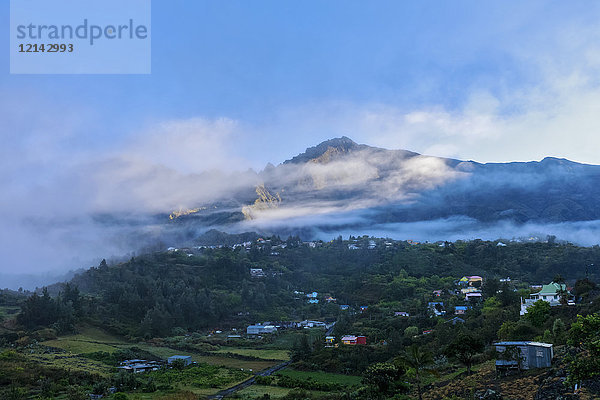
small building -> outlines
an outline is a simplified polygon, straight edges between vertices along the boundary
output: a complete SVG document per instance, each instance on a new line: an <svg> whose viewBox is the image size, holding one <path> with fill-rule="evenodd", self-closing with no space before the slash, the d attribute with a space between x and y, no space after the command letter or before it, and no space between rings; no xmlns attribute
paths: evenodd
<svg viewBox="0 0 600 400"><path fill-rule="evenodd" d="M309 299L308 302L310 304L318 304L319 302L319 300L317 299Z"/></svg>
<svg viewBox="0 0 600 400"><path fill-rule="evenodd" d="M313 292L306 294L306 297L311 298L316 298L318 297L318 293L316 292Z"/></svg>
<svg viewBox="0 0 600 400"><path fill-rule="evenodd" d="M261 325L257 324L259 325L249 325L247 328L247 332L245 332L249 335L254 335L269 334L274 333L278 330L277 329L274 325Z"/></svg>
<svg viewBox="0 0 600 400"><path fill-rule="evenodd" d="M335 341L335 336L326 336L325 339L325 343L328 345L333 345Z"/></svg>
<svg viewBox="0 0 600 400"><path fill-rule="evenodd" d="M532 293L529 298L521 301L521 306L520 315L523 315L527 313L527 309L535 303L535 302L540 300L548 302L552 307L561 305L560 299L563 293L567 295L567 300L570 295L565 284L561 284L553 282L547 285L542 285L541 290L536 293Z"/></svg>
<svg viewBox="0 0 600 400"><path fill-rule="evenodd" d="M151 361L139 359L132 359L130 360L125 360L120 363L118 369L126 371L135 373L139 373L156 370L160 369L161 363L155 361Z"/></svg>
<svg viewBox="0 0 600 400"><path fill-rule="evenodd" d="M455 317L451 319L445 322L447 323L451 323L452 325L456 325L458 323L465 323L465 320L463 318L457 317Z"/></svg>
<svg viewBox="0 0 600 400"><path fill-rule="evenodd" d="M250 268L250 273L251 277L256 278L265 277L266 275L264 272L262 268Z"/></svg>
<svg viewBox="0 0 600 400"><path fill-rule="evenodd" d="M493 344L495 345L497 354L496 364L496 369L508 369L515 368L522 369L543 368L551 366L553 355L553 344L529 341L506 341ZM510 348L514 348L514 354L504 356L505 352Z"/></svg>
<svg viewBox="0 0 600 400"><path fill-rule="evenodd" d="M328 303L332 302L336 302L337 300L337 299L331 296L327 296L325 299L325 301L329 302Z"/></svg>
<svg viewBox="0 0 600 400"><path fill-rule="evenodd" d="M322 321L310 320L305 320L298 323L298 326L302 327L315 328L324 328L328 325L326 323Z"/></svg>
<svg viewBox="0 0 600 400"><path fill-rule="evenodd" d="M340 305L340 309L343 310L347 310L349 309L349 305Z"/></svg>
<svg viewBox="0 0 600 400"><path fill-rule="evenodd" d="M342 343L346 345L366 345L366 336L362 336L346 335L341 338Z"/></svg>
<svg viewBox="0 0 600 400"><path fill-rule="evenodd" d="M465 294L474 292L478 292L481 291L477 288L473 287L464 287L466 288L461 288L460 293Z"/></svg>
<svg viewBox="0 0 600 400"><path fill-rule="evenodd" d="M435 290L432 292L435 297L440 297L442 295L443 291L444 290Z"/></svg>
<svg viewBox="0 0 600 400"><path fill-rule="evenodd" d="M442 302L429 302L428 305L428 309L436 316L446 315L446 312L444 309L444 303Z"/></svg>
<svg viewBox="0 0 600 400"><path fill-rule="evenodd" d="M176 355L169 357L167 360L168 364L172 364L174 362L178 360L182 360L184 364L184 366L187 366L191 364L192 362L192 358L191 356Z"/></svg>
<svg viewBox="0 0 600 400"><path fill-rule="evenodd" d="M360 312L362 313L368 310L368 306L360 306Z"/></svg>
<svg viewBox="0 0 600 400"><path fill-rule="evenodd" d="M543 285L540 292L531 294L529 299L536 300L543 300L550 303L559 303L560 297L560 292L566 292L567 290L566 285L553 282L547 285Z"/></svg>
<svg viewBox="0 0 600 400"><path fill-rule="evenodd" d="M474 300L480 301L483 297L481 292L470 292L465 294L465 300L467 301Z"/></svg>
<svg viewBox="0 0 600 400"><path fill-rule="evenodd" d="M402 311L396 311L395 313L394 311L394 316L407 317L411 316L410 315L408 312Z"/></svg>
<svg viewBox="0 0 600 400"><path fill-rule="evenodd" d="M482 286L483 278L480 276L468 276L468 285L474 287L480 287Z"/></svg>
<svg viewBox="0 0 600 400"><path fill-rule="evenodd" d="M466 314L467 310L471 307L469 306L464 305L462 306L455 306L455 310L454 314L457 315L462 315Z"/></svg>
<svg viewBox="0 0 600 400"><path fill-rule="evenodd" d="M457 282L462 286L476 287L480 287L482 286L483 278L480 276L464 276Z"/></svg>

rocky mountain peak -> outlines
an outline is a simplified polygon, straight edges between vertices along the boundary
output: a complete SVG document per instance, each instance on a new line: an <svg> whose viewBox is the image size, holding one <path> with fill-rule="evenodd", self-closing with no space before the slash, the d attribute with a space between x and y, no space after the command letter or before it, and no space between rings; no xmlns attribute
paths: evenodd
<svg viewBox="0 0 600 400"><path fill-rule="evenodd" d="M291 163L295 164L299 163L314 162L327 162L339 155L347 154L360 149L367 148L368 146L358 144L351 139L345 136L340 137L327 140L313 147L307 148L305 152L298 155L289 160L285 161L284 164Z"/></svg>

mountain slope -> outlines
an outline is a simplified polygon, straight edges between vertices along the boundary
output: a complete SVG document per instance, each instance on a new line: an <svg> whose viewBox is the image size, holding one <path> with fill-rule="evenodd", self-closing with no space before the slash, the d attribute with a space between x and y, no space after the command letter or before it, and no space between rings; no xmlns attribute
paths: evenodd
<svg viewBox="0 0 600 400"><path fill-rule="evenodd" d="M261 175L266 189L281 196L280 205L273 214L285 216L282 209L291 211L295 209L335 211L344 211L376 207L385 213L387 222L413 221L462 215L485 221L508 219L523 222L532 220L546 222L594 220L600 218L599 195L600 167L572 162L564 159L548 158L538 162L493 163L487 164L426 156L402 150L388 150L357 144L348 138L343 137L324 142L274 168L263 171ZM265 217L269 212L257 212L255 218Z"/></svg>
<svg viewBox="0 0 600 400"><path fill-rule="evenodd" d="M392 234L404 223L429 223L419 240L425 240L492 235L509 237L527 235L534 232L513 232L512 228L522 226L541 235L556 234L553 230L562 229L562 224L579 224L600 219L600 166L582 164L559 158L546 158L537 162L483 163L428 156L404 150L389 150L356 143L346 136L325 141L276 166L270 165L252 177L246 186L226 199L221 199L195 213L180 212L181 216L170 222L177 232L188 232L191 239L195 233L213 227L240 232L250 230L284 235L297 233L309 238L320 232L330 235L338 232ZM418 237L422 225L405 225L401 237ZM586 233L585 243L596 243L600 226L593 225ZM435 221L451 221L451 226L436 227ZM575 238L582 236L578 225L573 227Z"/></svg>

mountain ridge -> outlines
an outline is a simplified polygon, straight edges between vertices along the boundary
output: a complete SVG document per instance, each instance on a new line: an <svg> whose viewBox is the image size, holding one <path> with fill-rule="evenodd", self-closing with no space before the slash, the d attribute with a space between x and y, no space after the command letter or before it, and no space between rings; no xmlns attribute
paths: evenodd
<svg viewBox="0 0 600 400"><path fill-rule="evenodd" d="M551 224L600 220L600 166L580 163L563 158L547 157L538 161L517 161L502 163L484 163L425 155L406 150L391 150L357 143L345 136L324 141L275 166L271 164L256 174L256 183L250 183L227 198L228 208L212 208L178 218L177 222L187 229L204 230L212 228L240 231L250 230L286 234L302 233L307 238L319 233L346 230L358 232L397 224L439 221L465 221L470 226L482 226L486 224Z"/></svg>

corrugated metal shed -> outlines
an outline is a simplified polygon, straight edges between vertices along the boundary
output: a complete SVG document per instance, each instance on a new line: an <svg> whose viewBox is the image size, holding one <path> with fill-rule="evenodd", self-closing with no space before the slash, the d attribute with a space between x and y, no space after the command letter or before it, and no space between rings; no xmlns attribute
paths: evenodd
<svg viewBox="0 0 600 400"><path fill-rule="evenodd" d="M553 355L553 344L529 341L503 341L494 344L499 355L496 361L496 368L518 368L517 360L513 358L511 360L501 356L509 347L513 347L519 349L520 359L520 369L542 368L551 366Z"/></svg>

